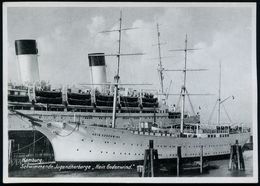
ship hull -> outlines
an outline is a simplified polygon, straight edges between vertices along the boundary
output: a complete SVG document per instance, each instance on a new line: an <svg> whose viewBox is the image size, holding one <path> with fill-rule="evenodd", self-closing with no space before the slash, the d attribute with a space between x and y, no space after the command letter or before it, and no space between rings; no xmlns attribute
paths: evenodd
<svg viewBox="0 0 260 186"><path fill-rule="evenodd" d="M93 126L87 126L67 124L60 126L43 123L41 127L36 127L36 129L45 135L50 141L53 147L55 162L91 162L95 163L110 162L134 162L142 161L144 157L144 151L149 148L149 140L154 140L154 149L158 150L159 159L175 159L177 156L177 147L181 145L181 156L185 159L195 159L199 157L201 152L201 146L203 146L203 157L211 159L210 158L224 157L230 154L230 145L234 144L236 141L243 146L250 137L250 133L222 134L222 138L218 135L215 137L187 138L182 138L170 135L155 133L147 134L149 133L141 133L127 130Z"/></svg>

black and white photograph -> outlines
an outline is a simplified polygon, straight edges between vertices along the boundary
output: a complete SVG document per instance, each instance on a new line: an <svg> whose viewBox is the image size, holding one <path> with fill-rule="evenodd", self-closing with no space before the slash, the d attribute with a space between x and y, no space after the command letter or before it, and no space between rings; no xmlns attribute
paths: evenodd
<svg viewBox="0 0 260 186"><path fill-rule="evenodd" d="M256 3L205 3L105 2L4 2L3 6L3 179L4 183L78 182L125 183L258 183L257 91L256 46Z"/></svg>

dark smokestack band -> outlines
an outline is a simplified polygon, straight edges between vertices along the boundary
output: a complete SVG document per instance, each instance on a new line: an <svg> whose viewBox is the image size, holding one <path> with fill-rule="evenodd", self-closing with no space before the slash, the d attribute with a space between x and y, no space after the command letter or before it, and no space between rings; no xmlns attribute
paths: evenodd
<svg viewBox="0 0 260 186"><path fill-rule="evenodd" d="M15 40L15 47L16 55L31 54L38 54L38 52L36 44L36 40L31 40L27 39L29 40Z"/></svg>
<svg viewBox="0 0 260 186"><path fill-rule="evenodd" d="M90 53L92 54L88 54L89 64L89 66L105 66L105 58L104 53Z"/></svg>

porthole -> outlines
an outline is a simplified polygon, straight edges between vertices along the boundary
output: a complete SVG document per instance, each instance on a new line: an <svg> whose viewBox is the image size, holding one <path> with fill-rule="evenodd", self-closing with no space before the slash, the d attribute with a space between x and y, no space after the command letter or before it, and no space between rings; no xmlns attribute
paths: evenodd
<svg viewBox="0 0 260 186"><path fill-rule="evenodd" d="M90 141L93 142L93 140Z"/></svg>
<svg viewBox="0 0 260 186"><path fill-rule="evenodd" d="M79 151L79 149L76 150Z"/></svg>
<svg viewBox="0 0 260 186"><path fill-rule="evenodd" d="M91 152L91 151L92 150L88 151Z"/></svg>

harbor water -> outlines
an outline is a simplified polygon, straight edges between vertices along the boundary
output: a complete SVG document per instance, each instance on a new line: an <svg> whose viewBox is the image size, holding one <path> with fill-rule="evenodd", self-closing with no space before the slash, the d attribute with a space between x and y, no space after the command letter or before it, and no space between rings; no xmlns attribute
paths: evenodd
<svg viewBox="0 0 260 186"><path fill-rule="evenodd" d="M96 166L82 167L82 170L76 169L78 170L64 170L62 166L58 168L54 166L49 167L47 166L32 167L28 166L21 167L17 169L11 170L9 172L9 177L140 177L136 169L136 165L133 164L132 166L119 167L112 165L107 170L107 166L103 169L101 165ZM209 163L211 168L209 170L205 171L201 174L198 172L193 172L183 173L180 177L249 177L253 176L253 150L245 151L244 150L243 155L245 163L245 171L233 170L228 170L229 159L221 160L210 161ZM177 175L165 170L160 170L159 177L174 177Z"/></svg>

